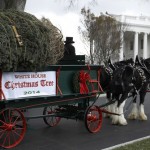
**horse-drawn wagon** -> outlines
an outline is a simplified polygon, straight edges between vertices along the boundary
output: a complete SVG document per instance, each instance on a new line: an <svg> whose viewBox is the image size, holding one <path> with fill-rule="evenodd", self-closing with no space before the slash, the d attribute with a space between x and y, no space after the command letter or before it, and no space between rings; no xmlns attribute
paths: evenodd
<svg viewBox="0 0 150 150"><path fill-rule="evenodd" d="M99 107L94 105L95 101L98 99L98 95L103 92L100 83L100 76L101 66L95 65L52 65L41 71L33 72L1 72L1 84L0 93L1 97L0 104L0 146L4 148L10 148L14 147L20 143L24 137L26 130L26 120L36 118L43 118L44 122L48 125L52 127L57 125L61 118L73 119L77 119L84 120L85 126L89 132L95 133L99 131L101 127L102 121L102 111ZM26 118L23 111L34 108L39 108L39 107L43 108L43 114L36 116L32 116L32 114Z"/></svg>
<svg viewBox="0 0 150 150"><path fill-rule="evenodd" d="M64 49L61 35L56 28L51 31L52 24L49 28L44 25L37 19L33 16L26 13L11 11L7 11L1 12L2 17L1 18L3 23L1 27L1 39L0 53L1 51L0 74L0 146L4 148L11 148L17 146L23 139L27 128L26 121L27 119L42 118L46 124L52 127L57 125L62 118L84 120L85 126L89 132L94 133L98 132L101 128L102 122L102 112L120 115L120 120L117 118L114 124L118 123L118 119L123 125L127 125L123 115L123 106L120 107L121 102L117 106L120 108L114 109L114 111L109 112L102 108L115 102L117 100L110 99L111 101L100 106L96 106L95 103L99 96L103 91L110 93L110 81L113 80L117 88L112 87L113 91L115 89L111 94L117 91L118 101L121 94L122 96L128 87L135 91L137 90L135 83L135 75L133 67L128 66L123 68L123 71L118 72L124 73L125 81L122 77L120 82L116 82L117 79L114 78L111 71L106 67L98 65L84 65L84 61L70 58L70 56L66 59L61 61L59 65L48 65L50 64L54 64L62 57L63 49ZM35 116L30 115L26 117L24 114L24 110L39 108L43 108L43 114ZM144 77L143 79L144 71L141 75L141 69L138 69L141 80L140 88L148 86ZM143 105L144 99L141 103L141 109L143 120L147 119L144 113ZM58 40L56 40L50 43L54 37ZM126 98L128 98L128 92L126 92ZM61 65L63 64L73 64L71 65ZM131 71L129 77L128 70ZM39 70L36 68L44 68ZM36 73L32 71L36 69ZM121 101L124 101L124 96ZM14 70L17 72L10 72ZM149 81L150 77L146 79ZM150 75L149 71L146 72ZM146 90L143 88L145 93ZM44 66L49 66L45 68ZM7 33L9 33L7 37Z"/></svg>

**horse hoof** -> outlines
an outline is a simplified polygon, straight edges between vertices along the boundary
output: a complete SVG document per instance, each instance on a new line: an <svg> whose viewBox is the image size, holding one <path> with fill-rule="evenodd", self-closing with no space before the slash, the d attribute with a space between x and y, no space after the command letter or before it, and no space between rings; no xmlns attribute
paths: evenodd
<svg viewBox="0 0 150 150"><path fill-rule="evenodd" d="M119 117L114 115L112 115L112 125L117 125L119 120Z"/></svg>
<svg viewBox="0 0 150 150"><path fill-rule="evenodd" d="M113 122L110 124L114 125L118 125L118 123L117 122Z"/></svg>
<svg viewBox="0 0 150 150"><path fill-rule="evenodd" d="M119 121L119 125L124 126L128 124L126 121L125 122L121 122L121 124Z"/></svg>
<svg viewBox="0 0 150 150"><path fill-rule="evenodd" d="M131 114L128 116L128 119L133 120L135 120L139 117L137 115Z"/></svg>
<svg viewBox="0 0 150 150"><path fill-rule="evenodd" d="M147 121L147 116L145 115L140 115L139 118L140 120Z"/></svg>
<svg viewBox="0 0 150 150"><path fill-rule="evenodd" d="M110 124L114 125L118 125L118 120L112 120L112 123Z"/></svg>

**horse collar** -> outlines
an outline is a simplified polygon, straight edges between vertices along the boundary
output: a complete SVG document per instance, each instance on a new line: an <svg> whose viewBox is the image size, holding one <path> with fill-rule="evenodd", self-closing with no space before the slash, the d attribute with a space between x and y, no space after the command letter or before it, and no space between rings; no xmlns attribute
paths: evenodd
<svg viewBox="0 0 150 150"><path fill-rule="evenodd" d="M104 68L107 74L110 76L110 77L112 81L113 74L111 69L104 66Z"/></svg>

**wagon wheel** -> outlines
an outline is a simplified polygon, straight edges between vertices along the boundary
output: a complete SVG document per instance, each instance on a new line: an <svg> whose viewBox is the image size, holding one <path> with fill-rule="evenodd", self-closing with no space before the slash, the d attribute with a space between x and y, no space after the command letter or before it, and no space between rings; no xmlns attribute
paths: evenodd
<svg viewBox="0 0 150 150"><path fill-rule="evenodd" d="M24 116L20 110L16 109L6 108L0 112L0 146L4 148L12 148L19 144L23 139L26 131L26 121L24 117Z"/></svg>
<svg viewBox="0 0 150 150"><path fill-rule="evenodd" d="M96 133L97 132L101 129L102 123L102 112L99 108L99 107L92 105L94 106L89 106L86 111L85 114L85 125L88 131L92 133Z"/></svg>
<svg viewBox="0 0 150 150"><path fill-rule="evenodd" d="M43 117L44 122L51 127L54 127L55 126L60 122L61 118L60 117L52 116L45 116L47 117ZM45 107L43 111L43 115L47 115L52 114L57 112L56 108L58 107L55 106L48 106L50 107Z"/></svg>

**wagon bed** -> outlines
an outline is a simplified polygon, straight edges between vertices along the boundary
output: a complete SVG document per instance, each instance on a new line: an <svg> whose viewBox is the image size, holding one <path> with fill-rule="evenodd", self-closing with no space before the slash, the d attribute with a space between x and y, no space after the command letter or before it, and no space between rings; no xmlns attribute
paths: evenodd
<svg viewBox="0 0 150 150"><path fill-rule="evenodd" d="M30 92L25 92L26 96L14 98L7 98L5 95L5 91L1 87L1 94L0 109L1 107L0 116L0 135L1 137L0 142L0 146L6 148L10 148L14 147L19 144L22 140L25 134L26 130L26 119L43 118L44 122L48 125L52 127L57 125L61 118L73 119L77 119L84 120L86 128L90 132L94 133L99 131L101 127L102 119L102 112L98 106L94 106L94 104L97 99L97 95L103 92L100 83L100 70L101 66L91 65L53 65L45 68L42 72L53 72L54 74L54 86L52 94L48 94L40 95L35 95L35 88L31 88ZM32 109L32 108L43 107L43 114L36 116L32 116L32 114L26 118L23 113L23 110ZM46 82L47 79L42 79L44 84L50 86L52 85L52 82ZM17 89L20 85L18 80L17 84L13 85L17 87L12 86L13 90ZM11 84L6 84L9 89ZM39 71L34 73L36 74L42 71ZM39 83L41 80L39 78Z"/></svg>

